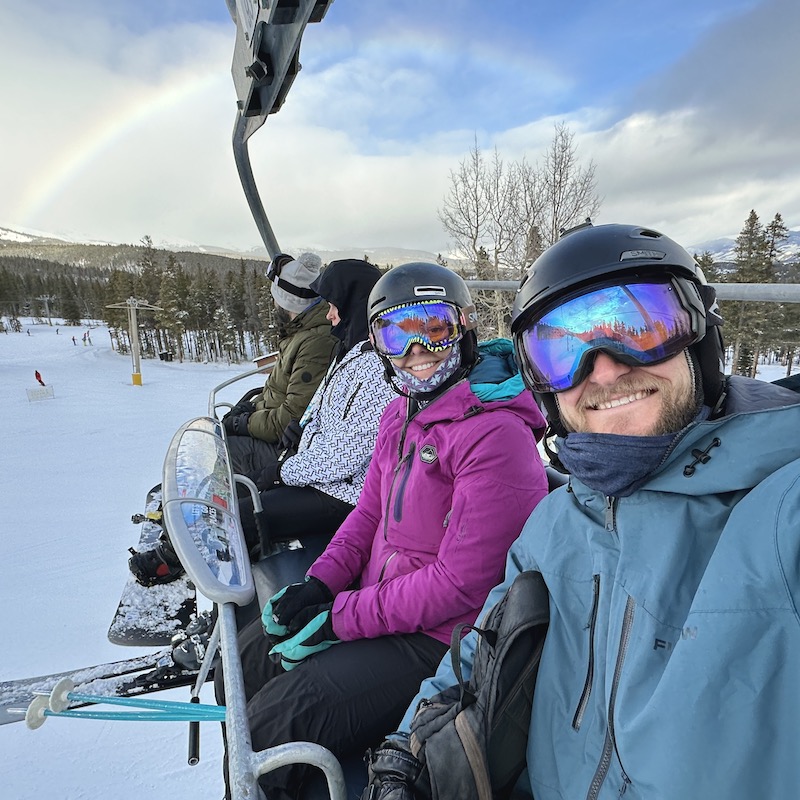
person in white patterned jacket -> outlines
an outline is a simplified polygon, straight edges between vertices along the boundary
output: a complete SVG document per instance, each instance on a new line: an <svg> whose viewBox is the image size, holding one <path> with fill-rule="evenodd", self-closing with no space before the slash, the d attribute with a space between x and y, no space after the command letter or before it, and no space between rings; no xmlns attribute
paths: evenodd
<svg viewBox="0 0 800 800"><path fill-rule="evenodd" d="M253 558L268 552L270 541L292 539L311 534L333 535L357 502L372 454L382 411L395 395L383 376L384 367L368 339L367 316L367 297L381 274L376 267L363 260L345 259L330 262L311 286L329 305L327 318L332 324L332 332L341 342L340 349L302 418L288 427L281 442L286 450L277 461L269 464L256 479L263 507L261 532L256 524L251 498L242 499L239 504L242 527Z"/></svg>

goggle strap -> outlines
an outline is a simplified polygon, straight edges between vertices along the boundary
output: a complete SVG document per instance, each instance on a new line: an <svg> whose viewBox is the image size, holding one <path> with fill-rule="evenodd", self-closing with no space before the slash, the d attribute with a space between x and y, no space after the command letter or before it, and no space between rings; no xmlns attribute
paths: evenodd
<svg viewBox="0 0 800 800"><path fill-rule="evenodd" d="M319 297L319 296L316 292L309 288L299 287L284 280L276 275L271 281L280 288L288 293L301 298L312 299Z"/></svg>

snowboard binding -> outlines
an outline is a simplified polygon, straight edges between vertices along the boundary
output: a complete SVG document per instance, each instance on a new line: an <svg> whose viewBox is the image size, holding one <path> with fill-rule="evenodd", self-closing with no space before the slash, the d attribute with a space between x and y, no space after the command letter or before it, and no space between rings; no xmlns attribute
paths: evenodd
<svg viewBox="0 0 800 800"><path fill-rule="evenodd" d="M210 612L204 611L191 620L185 629L174 636L172 640L172 658L175 665L185 670L198 670L204 659L214 623Z"/></svg>
<svg viewBox="0 0 800 800"><path fill-rule="evenodd" d="M162 528L158 543L154 548L140 551L130 548L129 568L138 583L146 587L172 582L184 574L184 569L172 545L167 532L163 527L163 520L160 504L158 510L144 515L133 515L132 522L151 521Z"/></svg>

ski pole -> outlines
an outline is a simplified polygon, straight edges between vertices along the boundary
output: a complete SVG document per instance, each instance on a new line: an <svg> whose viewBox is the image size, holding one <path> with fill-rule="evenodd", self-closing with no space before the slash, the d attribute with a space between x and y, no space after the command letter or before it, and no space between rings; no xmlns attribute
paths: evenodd
<svg viewBox="0 0 800 800"><path fill-rule="evenodd" d="M82 709L67 710L58 712L52 711L48 706L46 697L37 697L30 703L25 716L25 720L29 729L36 729L42 725L48 716L108 720L151 721L171 721L184 722L193 720L188 712L173 713L164 711L145 710L132 712ZM216 718L204 716L201 721L212 721ZM222 721L225 716L218 716L217 720Z"/></svg>
<svg viewBox="0 0 800 800"><path fill-rule="evenodd" d="M48 708L56 714L67 710L70 702L117 705L145 709L188 714L193 719L201 719L207 718L213 720L224 719L225 707L213 705L178 701L156 700L133 697L121 697L89 694L73 691L74 683L67 677L55 684L50 693L38 693L49 698Z"/></svg>
<svg viewBox="0 0 800 800"><path fill-rule="evenodd" d="M165 701L145 700L141 698L112 697L71 692L68 697L70 702L125 706L167 714L187 715L193 719L201 720L205 718L216 720L225 720L225 707L213 705L176 701ZM61 707L55 707L50 702L49 707L53 714L68 710L68 704ZM131 712L116 712L120 713L133 713Z"/></svg>

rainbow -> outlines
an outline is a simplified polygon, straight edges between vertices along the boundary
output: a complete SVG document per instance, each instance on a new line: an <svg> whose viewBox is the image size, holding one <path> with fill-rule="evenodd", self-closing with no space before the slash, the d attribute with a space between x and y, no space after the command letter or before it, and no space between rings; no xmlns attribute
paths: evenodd
<svg viewBox="0 0 800 800"><path fill-rule="evenodd" d="M60 154L56 168L49 167L41 175L31 181L28 189L20 199L15 219L23 226L33 226L36 219L48 208L93 161L106 152L131 132L158 114L230 78L228 74L216 69L198 74L196 70L177 76L167 84L147 91L138 101L134 101L104 119L92 129L86 131L73 151Z"/></svg>

